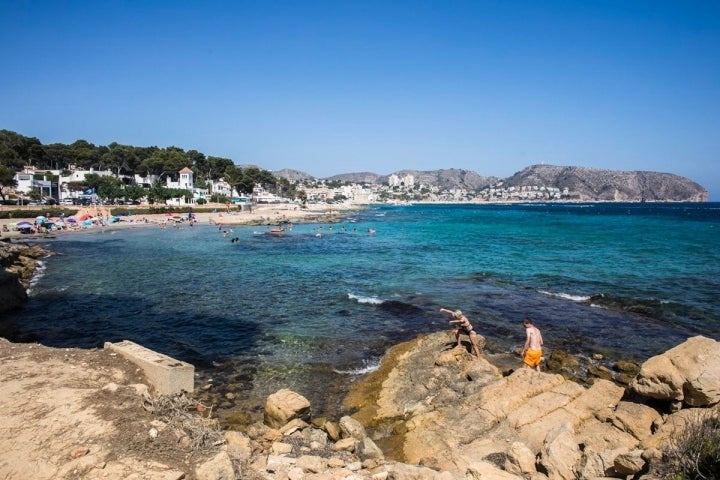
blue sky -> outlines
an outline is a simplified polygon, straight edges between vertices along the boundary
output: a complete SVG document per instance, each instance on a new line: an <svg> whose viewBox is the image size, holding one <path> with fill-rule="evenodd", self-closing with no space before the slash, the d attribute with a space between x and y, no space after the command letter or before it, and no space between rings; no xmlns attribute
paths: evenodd
<svg viewBox="0 0 720 480"><path fill-rule="evenodd" d="M83 139L102 146L115 142L140 146L177 146L272 170L293 168L321 178L341 173L368 171L385 175L403 169L461 168L503 178L535 163L612 169L661 171L686 176L708 188L712 200L720 201L720 3L715 1L402 1L307 2L241 1L169 1L55 2L7 0L0 11L0 127L50 143Z"/></svg>

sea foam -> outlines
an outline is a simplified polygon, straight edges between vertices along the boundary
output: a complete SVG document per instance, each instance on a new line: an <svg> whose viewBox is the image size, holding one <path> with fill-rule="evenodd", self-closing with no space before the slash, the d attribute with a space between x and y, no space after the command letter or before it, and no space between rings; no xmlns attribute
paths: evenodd
<svg viewBox="0 0 720 480"><path fill-rule="evenodd" d="M574 295L560 292L560 293L539 290L540 293L553 297L558 298L569 300L575 302L586 302L588 301L593 297L589 296Z"/></svg>
<svg viewBox="0 0 720 480"><path fill-rule="evenodd" d="M334 373L345 375L362 375L370 373L379 369L380 365L379 359L375 361L363 360L363 366L356 368L345 370L332 369Z"/></svg>
<svg viewBox="0 0 720 480"><path fill-rule="evenodd" d="M379 305L383 303L384 301L376 297L367 297L355 295L351 293L348 293L348 298L355 301L360 304L366 304Z"/></svg>

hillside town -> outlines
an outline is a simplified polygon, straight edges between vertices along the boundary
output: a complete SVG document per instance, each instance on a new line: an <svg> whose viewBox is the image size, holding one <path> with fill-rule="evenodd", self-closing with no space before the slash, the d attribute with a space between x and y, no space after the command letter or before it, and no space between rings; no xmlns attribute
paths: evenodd
<svg viewBox="0 0 720 480"><path fill-rule="evenodd" d="M121 176L123 184L139 186L146 190L158 184L167 189L186 191L186 195L178 196L164 200L167 205L182 206L209 203L212 196L223 198L231 204L258 203L334 203L347 202L356 204L426 202L472 202L556 200L571 200L579 198L568 190L542 185L514 186L504 186L503 181L478 189L457 186L445 188L432 184L421 183L413 174L392 174L387 177L387 182L378 184L345 182L333 180L313 180L296 181L292 196L285 196L272 191L261 183L255 184L251 192L239 191L223 179L203 183L203 188L196 185L193 170L186 167L178 171L144 175L138 174ZM103 203L107 204L147 202L147 198L103 198L92 188L77 188L86 184L87 176L116 177L115 173L109 170L93 170L74 169L70 171L38 170L30 166L15 174L16 187L8 196L17 205L56 204L75 205L93 203Z"/></svg>

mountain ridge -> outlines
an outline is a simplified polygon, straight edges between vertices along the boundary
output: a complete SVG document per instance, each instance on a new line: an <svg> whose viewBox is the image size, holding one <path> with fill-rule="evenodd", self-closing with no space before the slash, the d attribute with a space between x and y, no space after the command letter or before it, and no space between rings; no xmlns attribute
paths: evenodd
<svg viewBox="0 0 720 480"><path fill-rule="evenodd" d="M632 171L600 169L578 166L561 166L537 164L526 167L506 178L481 175L474 171L461 169L442 169L427 171L405 169L385 175L368 172L346 173L320 179L326 181L335 181L364 184L387 184L391 175L402 177L412 174L415 185L435 186L444 189L463 189L475 191L497 187L514 188L548 187L565 191L570 198L580 201L625 201L630 202L657 201L708 202L708 192L703 186L687 178L672 173L649 171ZM277 176L293 181L308 181L317 179L304 172L286 169L273 172Z"/></svg>

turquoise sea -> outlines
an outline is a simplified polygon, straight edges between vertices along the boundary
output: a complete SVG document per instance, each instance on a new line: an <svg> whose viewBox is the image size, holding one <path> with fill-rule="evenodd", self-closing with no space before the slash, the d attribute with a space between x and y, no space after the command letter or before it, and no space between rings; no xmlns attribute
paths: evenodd
<svg viewBox="0 0 720 480"><path fill-rule="evenodd" d="M559 349L585 355L599 352L610 358L642 361L698 334L720 340L720 204L534 204L375 206L356 212L336 224L297 224L282 236L268 235L266 227L238 227L226 238L213 225L164 229L148 227L60 236L46 243L57 254L46 259L24 310L1 319L0 334L16 341L36 341L50 346L101 347L103 342L127 339L196 365L199 386L208 382L238 394L229 406L261 405L267 394L283 387L295 389L310 399L316 412L334 412L349 383L376 366L387 348L422 333L450 329L439 308L462 309L487 341L487 350L507 353L524 342L521 320L529 315L543 332L548 350Z"/></svg>

